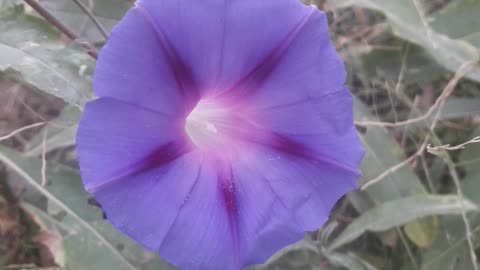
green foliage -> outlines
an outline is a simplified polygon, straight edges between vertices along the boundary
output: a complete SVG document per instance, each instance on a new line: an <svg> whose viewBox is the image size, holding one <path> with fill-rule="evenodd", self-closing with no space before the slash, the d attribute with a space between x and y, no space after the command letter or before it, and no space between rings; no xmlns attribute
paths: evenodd
<svg viewBox="0 0 480 270"><path fill-rule="evenodd" d="M476 0L458 0L456 1L452 1L449 5L433 16L432 26L437 32L445 34L454 39L460 39L470 43L480 49L480 30L478 27L480 20L478 14L480 14L480 2Z"/></svg>
<svg viewBox="0 0 480 270"><path fill-rule="evenodd" d="M419 0L397 1L399 0L332 0L331 3L340 8L344 7L355 6L377 10L387 17L388 21L392 28L394 33L401 38L423 47L431 56L448 69L455 72L464 64L480 60L480 52L471 44L462 40L453 39L437 32L431 27L425 11ZM480 82L480 68L476 67L468 76L470 78ZM467 14L462 14L462 17L473 16L469 18L478 18L478 14L472 13ZM467 28L473 31L479 31L474 25ZM478 3L479 1L472 1Z"/></svg>
<svg viewBox="0 0 480 270"><path fill-rule="evenodd" d="M403 63L407 65L404 76L404 83L408 84L417 83L427 83L445 74L445 69L434 61L425 49L414 45L410 45L407 55L402 50L380 49L375 50L369 49L363 49L359 51L361 59L362 68L365 70L366 74L369 78L381 76L387 80L392 81L397 80L402 68Z"/></svg>
<svg viewBox="0 0 480 270"><path fill-rule="evenodd" d="M93 71L94 62L76 43L66 47L61 41L58 34L44 21L23 13L23 8L0 10L0 72L4 72L22 82L47 93L57 96L74 105L81 107L93 97L91 90L91 75Z"/></svg>
<svg viewBox="0 0 480 270"><path fill-rule="evenodd" d="M44 151L47 153L59 148L73 146L75 143L76 133L81 115L81 111L75 106L66 106L57 118L51 121L49 126L45 127L33 138L29 142L25 147L25 155L30 156L39 156ZM46 134L45 143L44 139L45 133ZM44 143L46 148L44 150Z"/></svg>
<svg viewBox="0 0 480 270"><path fill-rule="evenodd" d="M431 116L408 125L391 128L365 125L358 129L360 138L366 149L360 184L370 186L349 194L332 213L332 218L319 232L310 234L302 241L279 252L264 265L253 269L371 270L375 269L456 270L473 270L465 223L470 225L475 250L480 247L480 144L471 144L462 149L445 153L454 163L424 152L405 163L406 158L417 152L427 134L431 139L426 142L436 145L459 144L480 135L479 121L480 109L480 68L476 67L460 83L437 115L438 107ZM116 231L102 217L101 210L88 204L88 196L83 190L79 173L66 159L56 157L71 153L83 105L94 98L91 87L95 62L76 42L70 43L53 27L20 0L0 0L0 79L13 79L36 90L51 94L69 103L57 116L19 147L23 152L0 146L0 161L12 172L8 178L13 187L26 184L30 189L21 206L44 232L50 235L51 251L56 263L66 269L118 270L127 269L157 270L173 268ZM362 122L394 122L421 116L430 108L452 76L462 65L480 59L480 0L435 1L447 4L431 9L427 0L331 0L337 17L332 24L332 36L344 56L351 75L348 84L355 96L355 120ZM38 0L44 7L81 37L100 47L105 41L99 30L72 0ZM130 6L128 0L81 0L109 32ZM356 43L345 28L352 27L355 34L360 20L351 19L359 11L364 13L366 25L375 31L382 29L374 38ZM455 186L446 165L452 165L461 177L461 186ZM44 152L55 162L47 161L46 179L42 179L42 160L38 158ZM436 128L429 128L436 116L440 120ZM465 196L458 196L457 188L461 188ZM38 202L46 199L46 205Z"/></svg>
<svg viewBox="0 0 480 270"><path fill-rule="evenodd" d="M426 216L439 215L461 214L462 208L468 211L477 211L478 207L474 204L466 200L460 201L455 195L415 195L412 196L386 202L377 207L371 209L358 218L347 227L335 240L328 248L332 250L337 248L355 239L367 231L385 231L397 226L403 225L409 222Z"/></svg>
<svg viewBox="0 0 480 270"><path fill-rule="evenodd" d="M130 240L116 231L103 219L101 211L97 208L88 205L88 196L83 188L78 171L73 170L58 164L48 164L46 178L42 180L42 160L35 158L27 158L14 151L0 146L0 161L19 175L32 187L48 199L48 205L44 212L30 206L29 210L39 219L53 227L57 231L63 231L62 242L65 252L65 267L72 270L95 269L107 269L130 270L145 269L142 265L148 263L152 264L151 260L157 261L151 269L161 270L174 269L153 256L149 254ZM143 261L147 257L151 258Z"/></svg>
<svg viewBox="0 0 480 270"><path fill-rule="evenodd" d="M365 133L360 135L361 140L366 150L366 154L361 166L362 174L361 185L365 184L370 180L376 178L391 167L397 164L401 160L405 158L401 148L395 140L386 129L379 127L369 127ZM373 201L379 204L392 200L416 194L425 192L424 188L420 181L410 168L404 167L390 174L382 181L375 185L368 187L367 192ZM367 108L358 101L355 104L355 111L356 119L380 121L369 114Z"/></svg>
<svg viewBox="0 0 480 270"><path fill-rule="evenodd" d="M86 14L82 12L80 8L76 5L74 1L40 0L39 2L58 19L84 38L92 42L103 42L104 39L98 30ZM107 31L111 31L114 25L122 18L124 14L130 6L128 0L121 1L117 0L80 0L92 13L106 29Z"/></svg>

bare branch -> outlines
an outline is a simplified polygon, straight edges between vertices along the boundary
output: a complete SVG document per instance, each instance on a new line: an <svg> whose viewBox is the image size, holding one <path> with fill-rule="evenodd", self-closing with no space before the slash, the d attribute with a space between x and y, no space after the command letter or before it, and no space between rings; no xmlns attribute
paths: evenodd
<svg viewBox="0 0 480 270"><path fill-rule="evenodd" d="M381 181L390 174L395 172L407 165L421 155L425 149L427 144L426 142L430 139L428 134L427 137L422 145L417 151L416 153L415 153L407 159L391 167L375 178L367 181L361 188L361 190L364 190L373 185Z"/></svg>
<svg viewBox="0 0 480 270"><path fill-rule="evenodd" d="M42 143L42 161L41 172L42 180L41 182L42 186L46 186L47 182L46 169L46 140L48 131L48 127L47 126L44 130L43 134Z"/></svg>
<svg viewBox="0 0 480 270"><path fill-rule="evenodd" d="M450 144L443 145L437 146L432 147L430 144L427 146L427 151L432 154L435 155L439 156L441 152L446 151L451 151L463 149L465 148L465 146L469 144L480 143L480 136L478 136L464 143L454 146L450 146Z"/></svg>
<svg viewBox="0 0 480 270"><path fill-rule="evenodd" d="M365 121L355 121L355 125L360 126L366 127L370 126L387 127L399 127L409 125L427 120L428 118L432 116L442 103L445 103L446 99L451 95L459 81L475 67L479 62L475 61L463 65L443 90L441 95L437 99L431 108L423 115L419 117L393 123L389 122Z"/></svg>
<svg viewBox="0 0 480 270"><path fill-rule="evenodd" d="M79 40L79 36L76 34L65 25L58 20L53 15L40 5L37 1L33 0L23 0L40 15L68 37L72 40ZM94 46L87 41L81 40L79 42L89 55L97 60L98 56L97 51Z"/></svg>
<svg viewBox="0 0 480 270"><path fill-rule="evenodd" d="M477 262L477 256L475 252L476 248L473 242L473 234L471 226L468 219L467 213L465 209L464 203L465 203L463 191L461 187L460 180L454 166L453 162L450 157L446 150L442 150L444 155L444 159L447 164L449 171L457 190L457 195L459 199L461 206L462 217L465 228L466 233L466 239L469 247L470 255L471 262L473 266L473 270L479 270Z"/></svg>
<svg viewBox="0 0 480 270"><path fill-rule="evenodd" d="M43 125L47 123L45 122L41 122L33 124L32 124L18 129L6 135L0 137L0 141L6 140L24 131L38 127Z"/></svg>
<svg viewBox="0 0 480 270"><path fill-rule="evenodd" d="M451 95L459 81L477 65L477 62L474 62L465 64L458 70L453 78L452 78L444 89L441 95L436 101L433 107L427 112L427 116L420 120L421 121L430 116L437 109L432 122L429 128L431 132L425 138L421 146L414 155L413 155L406 160L392 167L374 179L370 180L363 186L360 188L363 190L374 184L378 183L387 176L403 167L423 153L429 140L430 140L431 134L435 134L434 130L439 120L440 115L444 107L447 97ZM443 148L438 148L443 152L443 156L447 164L454 183L456 187L458 196L462 205L462 217L466 232L466 239L469 247L471 260L474 270L479 270L477 262L477 258L473 241L473 235L464 206L463 208L464 200L464 195L461 187L459 178L448 152Z"/></svg>
<svg viewBox="0 0 480 270"><path fill-rule="evenodd" d="M95 25L99 31L105 39L106 41L108 38L108 32L105 28L100 22L93 14L91 10L84 5L80 0L73 0L82 10L90 19Z"/></svg>
<svg viewBox="0 0 480 270"><path fill-rule="evenodd" d="M424 118L428 117L435 112L435 109L437 109L432 122L430 126L430 130L434 130L437 124L442 110L445 104L446 99L454 90L459 81L467 74L468 74L477 63L478 62L471 62L463 65L449 82L442 92L441 96L437 100L429 111ZM386 170L381 174L375 178L367 181L361 188L363 190L381 181L386 177L392 173L397 171L421 155L426 148L431 136L428 134L425 138L421 146L416 153L411 156L407 159L397 164Z"/></svg>

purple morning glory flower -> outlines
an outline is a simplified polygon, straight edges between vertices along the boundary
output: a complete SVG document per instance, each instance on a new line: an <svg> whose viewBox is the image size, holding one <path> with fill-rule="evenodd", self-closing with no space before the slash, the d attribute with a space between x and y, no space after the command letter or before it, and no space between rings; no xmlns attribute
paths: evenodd
<svg viewBox="0 0 480 270"><path fill-rule="evenodd" d="M87 104L79 128L77 143L80 166L85 187L99 201L109 220L116 228L176 266L185 269L214 270L237 269L263 262L283 247L301 239L305 232L318 229L328 218L330 210L340 197L357 186L358 166L364 153L353 124L352 98L345 85L345 69L329 38L326 15L314 8L293 0L139 0L116 27L100 55L95 74L94 89L99 98Z"/></svg>

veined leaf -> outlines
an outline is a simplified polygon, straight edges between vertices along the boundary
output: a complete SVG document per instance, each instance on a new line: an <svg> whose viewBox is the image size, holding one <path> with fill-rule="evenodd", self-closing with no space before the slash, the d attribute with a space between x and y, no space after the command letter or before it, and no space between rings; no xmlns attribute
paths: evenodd
<svg viewBox="0 0 480 270"><path fill-rule="evenodd" d="M458 270L469 270L474 269L471 261L469 248L466 237L464 221L459 217L452 217L445 217L441 219L442 227L439 232L439 236L433 244L432 246L423 256L422 270L449 270L453 269ZM480 235L480 220L478 214L474 219L470 219L471 224L477 224L472 226L473 239L479 239ZM478 247L480 245L478 241L474 240L474 244Z"/></svg>
<svg viewBox="0 0 480 270"><path fill-rule="evenodd" d="M362 163L361 168L362 174L361 185L365 184L368 180L376 178L385 171L403 161L405 158L403 151L393 137L386 129L379 127L368 127L366 133L359 136L366 150L366 154ZM405 166L389 174L381 181L367 188L366 191L375 203L379 204L387 201L409 196L415 194L426 192L423 186L418 178L408 166ZM354 100L355 119L369 121L380 121L369 113L366 107L358 100Z"/></svg>
<svg viewBox="0 0 480 270"><path fill-rule="evenodd" d="M375 10L383 13L386 17L396 35L404 39L423 47L434 59L452 72L456 72L462 65L480 60L480 53L473 45L463 40L452 39L445 35L437 32L429 25L429 21L421 7L419 7L421 1L415 0L333 0L330 2L339 8L352 6L356 6ZM480 81L480 67L476 67L466 76L473 80Z"/></svg>
<svg viewBox="0 0 480 270"><path fill-rule="evenodd" d="M380 77L393 82L397 82L400 73L403 65L405 65L403 83L407 85L417 83L429 83L437 79L441 76L445 74L446 70L433 59L426 50L421 47L413 45L410 45L408 52L403 52L402 50L380 49L366 49L361 48L354 50L359 54L361 61L362 69L370 79Z"/></svg>
<svg viewBox="0 0 480 270"><path fill-rule="evenodd" d="M57 118L50 122L48 126L42 128L42 130L32 139L28 143L25 147L25 156L39 156L43 150L43 140L45 130L46 130L45 147L45 152L47 153L53 150L63 147L73 146L75 143L76 134L81 114L81 112L76 106L66 106Z"/></svg>
<svg viewBox="0 0 480 270"><path fill-rule="evenodd" d="M425 252L421 270L471 270L473 268L469 254L470 250L467 241L464 220L459 217L445 217L441 219L441 227L436 240L428 251ZM461 187L466 197L480 207L480 144L468 144L460 156L460 163L465 169L466 176L461 183ZM468 220L472 228L473 238L473 242L477 248L480 244L478 240L480 238L480 214L475 215L469 215ZM477 128L470 137L480 136L480 128Z"/></svg>
<svg viewBox="0 0 480 270"><path fill-rule="evenodd" d="M384 231L394 227L403 225L413 220L423 217L435 215L440 215L461 214L462 208L466 211L477 211L478 207L468 200L460 201L457 196L449 195L416 195L386 202L366 212L350 224L335 240L329 247L331 251L355 239L367 231Z"/></svg>
<svg viewBox="0 0 480 270"><path fill-rule="evenodd" d="M437 32L445 34L452 38L465 40L480 49L480 1L474 0L457 0L455 1L451 1L449 5L432 16L432 26Z"/></svg>
<svg viewBox="0 0 480 270"><path fill-rule="evenodd" d="M57 18L81 36L86 39L92 42L103 42L104 38L94 24L80 8L72 1L44 0L40 0L40 3ZM125 0L80 0L92 13L98 21L102 24L106 31L110 32L113 28L123 16L130 6L129 1Z"/></svg>
<svg viewBox="0 0 480 270"><path fill-rule="evenodd" d="M368 127L365 133L359 136L366 150L366 154L361 165L362 174L361 185L365 184L401 162L406 158L403 153L403 151L393 137L385 128L377 127ZM426 191L419 179L408 166L404 166L388 174L380 181L366 189L368 195L376 205L381 205L386 202L418 194L425 194ZM359 100L355 100L354 106L355 116L357 120L376 121L380 121L371 115L365 106ZM412 220L412 226L420 229L418 233L424 235L430 235L432 231L427 231L424 227L420 226L421 220ZM392 230L393 234L389 234L389 242L391 236L397 233ZM410 239L415 243L416 239Z"/></svg>
<svg viewBox="0 0 480 270"><path fill-rule="evenodd" d="M48 199L48 214L57 216L63 213L64 217L59 221L72 231L64 243L65 249L65 262L68 269L75 270L93 269L116 270L135 270L146 269L142 266L147 263L154 265L151 269L161 270L172 269L169 265L159 260L157 255L151 255L133 242L115 230L104 220L98 208L88 206L87 201L88 196L83 189L78 172L59 165L48 165L46 171L49 184L43 186L41 173L42 161L36 158L27 158L14 151L4 147L0 147L0 161L20 176L29 184ZM148 256L148 261L137 261Z"/></svg>
<svg viewBox="0 0 480 270"><path fill-rule="evenodd" d="M91 75L93 71L94 61L78 46L73 45L66 47L60 42L59 35L52 31L51 27L41 20L24 14L22 10L8 9L0 13L0 71L14 76L18 80L35 88L63 99L68 102L80 107L93 98L91 87Z"/></svg>

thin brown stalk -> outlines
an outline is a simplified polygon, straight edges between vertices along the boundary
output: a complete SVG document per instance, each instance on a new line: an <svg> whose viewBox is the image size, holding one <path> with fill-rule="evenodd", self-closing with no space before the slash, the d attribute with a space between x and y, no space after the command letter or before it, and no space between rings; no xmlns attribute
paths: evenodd
<svg viewBox="0 0 480 270"><path fill-rule="evenodd" d="M65 25L56 18L39 3L34 0L24 0L27 4L41 16L53 25L60 31L66 35L66 36L72 40L79 40L79 36L76 34ZM98 53L94 46L87 41L83 40L79 42L86 51L90 56L96 59L98 58Z"/></svg>
<svg viewBox="0 0 480 270"><path fill-rule="evenodd" d="M80 0L73 0L82 10L89 18L94 24L105 39L106 41L108 38L108 32L105 28L100 22L93 14L91 10L84 5Z"/></svg>
<svg viewBox="0 0 480 270"><path fill-rule="evenodd" d="M11 138L20 133L24 131L38 127L43 125L47 123L43 122L40 122L38 123L32 124L18 129L10 133L3 136L0 136L0 141L2 141Z"/></svg>
<svg viewBox="0 0 480 270"><path fill-rule="evenodd" d="M429 116L421 116L422 120L417 120L414 122L423 121L436 111L434 118L430 126L430 130L434 130L439 120L439 118L445 104L446 98L454 91L456 86L461 79L473 69L477 63L472 63L464 64L457 72L444 89L441 95L426 115ZM407 165L414 160L424 152L427 147L428 142L431 137L429 133L425 138L420 148L411 156L407 159L391 167L375 178L367 181L361 188L363 190L381 181L386 177L391 174L397 171Z"/></svg>
<svg viewBox="0 0 480 270"><path fill-rule="evenodd" d="M446 99L453 93L458 82L476 66L478 65L478 62L469 62L471 63L464 64L450 81L444 89L431 108L423 115L419 117L409 119L404 121L394 122L363 121L355 121L355 125L360 126L366 127L370 126L385 127L399 127L413 124L425 121L435 113L441 104L445 103Z"/></svg>

